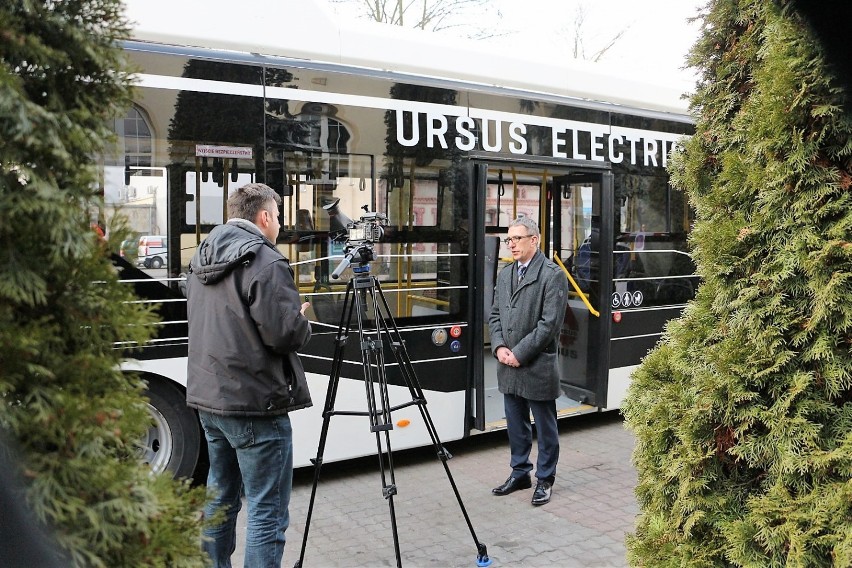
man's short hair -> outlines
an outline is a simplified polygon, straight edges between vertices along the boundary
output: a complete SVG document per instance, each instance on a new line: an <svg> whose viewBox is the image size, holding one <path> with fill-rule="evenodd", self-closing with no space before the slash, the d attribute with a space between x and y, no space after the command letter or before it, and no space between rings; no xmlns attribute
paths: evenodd
<svg viewBox="0 0 852 568"><path fill-rule="evenodd" d="M261 183L249 183L237 189L231 193L227 201L228 213L229 218L239 218L254 222L259 212L267 208L269 201L274 201L278 208L281 204L281 197L270 187Z"/></svg>
<svg viewBox="0 0 852 568"><path fill-rule="evenodd" d="M536 223L532 218L524 216L525 217L519 217L510 222L508 226L509 228L515 226L524 226L527 230L527 235L539 236L539 231L538 227Z"/></svg>

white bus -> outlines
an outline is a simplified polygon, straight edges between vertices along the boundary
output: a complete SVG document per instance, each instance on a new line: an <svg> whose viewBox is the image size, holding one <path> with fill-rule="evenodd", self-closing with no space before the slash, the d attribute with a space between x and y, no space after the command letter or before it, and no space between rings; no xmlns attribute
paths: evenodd
<svg viewBox="0 0 852 568"><path fill-rule="evenodd" d="M388 216L388 224L371 267L390 303L441 441L505 427L502 399L496 388L495 361L490 354L487 321L496 274L510 256L501 241L511 220L523 214L539 221L543 253L562 262L573 291L560 338L563 395L558 402L559 416L618 409L638 360L657 342L665 322L678 315L698 285L686 246L691 217L685 197L671 188L665 168L671 147L694 128L677 91L605 75L592 68L498 56L441 38L385 27L359 29L342 26L311 2L204 3L131 0L127 10L136 27L123 48L140 73L133 107L116 124L118 144L104 159L104 192L108 215L125 214L136 233L167 236L165 266L138 267L115 256L122 278L162 315L159 336L147 345L116 345L129 351L126 369L140 372L148 382L154 424L146 444L151 467L189 477L204 467L204 441L195 413L185 405L187 329L183 276L198 243L226 217L225 200L231 189L252 181L267 183L283 196L279 249L291 260L302 295L312 303L313 338L302 354L315 406L292 414L296 465L305 467L316 452L347 271L339 281L329 277L342 259L342 245L330 238L326 205L338 199L341 212L356 220L365 208ZM376 440L363 416L336 416L331 420L324 461L341 460L376 452ZM366 404L360 353L354 345L346 351L335 408L364 411ZM418 410L410 406L394 414L393 448L400 449L431 443ZM394 365L387 366L392 405L411 399Z"/></svg>

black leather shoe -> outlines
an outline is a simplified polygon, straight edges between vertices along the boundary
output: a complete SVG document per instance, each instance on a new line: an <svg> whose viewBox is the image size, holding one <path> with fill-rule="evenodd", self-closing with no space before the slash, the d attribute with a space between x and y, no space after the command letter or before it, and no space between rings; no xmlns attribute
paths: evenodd
<svg viewBox="0 0 852 568"><path fill-rule="evenodd" d="M535 488L533 496L531 501L532 505L537 506L543 505L549 502L551 498L552 488L552 484L546 481L538 481Z"/></svg>
<svg viewBox="0 0 852 568"><path fill-rule="evenodd" d="M519 489L527 489L532 486L530 476L512 477L510 476L505 483L500 486L493 489L492 494L500 496L507 495Z"/></svg>

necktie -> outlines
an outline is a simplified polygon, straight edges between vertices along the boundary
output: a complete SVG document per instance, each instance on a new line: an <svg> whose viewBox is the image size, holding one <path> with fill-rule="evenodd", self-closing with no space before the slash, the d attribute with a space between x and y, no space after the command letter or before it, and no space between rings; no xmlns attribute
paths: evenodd
<svg viewBox="0 0 852 568"><path fill-rule="evenodd" d="M520 265L518 268L518 283L519 283L523 280L527 267L528 266Z"/></svg>

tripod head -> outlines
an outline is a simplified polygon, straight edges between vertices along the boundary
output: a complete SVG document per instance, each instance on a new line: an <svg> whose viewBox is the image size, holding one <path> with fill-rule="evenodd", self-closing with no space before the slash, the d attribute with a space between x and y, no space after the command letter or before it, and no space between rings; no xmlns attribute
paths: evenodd
<svg viewBox="0 0 852 568"><path fill-rule="evenodd" d="M333 279L338 279L344 270L354 261L356 265L352 270L357 273L369 273L369 262L375 259L373 244L381 239L384 234L384 228L387 223L387 216L381 213L370 212L367 205L363 206L365 214L360 217L358 221L354 221L338 210L340 198L322 208L329 214L330 226L330 233L335 241L345 240L345 257L331 275Z"/></svg>
<svg viewBox="0 0 852 568"><path fill-rule="evenodd" d="M369 262L375 259L372 243L362 243L355 245L347 244L344 258L331 275L332 278L338 279L342 273L354 260L353 272L360 274L369 273Z"/></svg>

